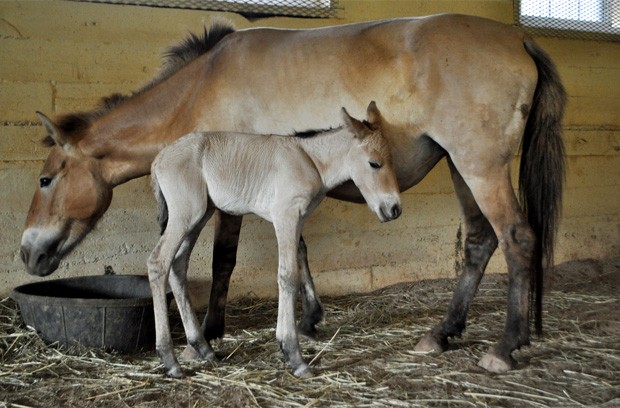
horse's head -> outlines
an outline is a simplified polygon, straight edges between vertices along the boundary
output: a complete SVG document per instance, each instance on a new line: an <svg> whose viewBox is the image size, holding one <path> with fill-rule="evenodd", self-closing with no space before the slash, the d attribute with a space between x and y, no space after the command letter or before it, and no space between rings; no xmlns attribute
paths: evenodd
<svg viewBox="0 0 620 408"><path fill-rule="evenodd" d="M377 215L382 222L388 221L398 218L402 212L398 185L392 162L390 143L383 137L382 118L373 100L367 108L367 121L361 122L351 117L343 107L342 114L346 129L351 131L357 143L350 151L346 158L352 180L359 189L367 204Z"/></svg>
<svg viewBox="0 0 620 408"><path fill-rule="evenodd" d="M53 146L39 177L38 184L28 213L22 238L20 255L29 273L40 276L45 276L54 272L62 258L73 249L93 227L107 209L112 199L112 187L107 185L101 175L100 160L86 155L81 151L74 136L55 124L44 115L37 113L48 133L47 143Z"/></svg>

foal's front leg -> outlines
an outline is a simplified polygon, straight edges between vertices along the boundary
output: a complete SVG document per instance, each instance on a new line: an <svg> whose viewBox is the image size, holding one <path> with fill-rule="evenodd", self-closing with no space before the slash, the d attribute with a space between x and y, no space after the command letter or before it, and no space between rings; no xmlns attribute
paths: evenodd
<svg viewBox="0 0 620 408"><path fill-rule="evenodd" d="M274 226L278 243L279 262L278 275L279 300L276 333L276 338L284 355L285 360L291 367L294 375L301 377L307 377L312 375L310 368L302 358L295 321L295 304L300 281L298 259L298 247L302 220L297 213L281 219L274 220Z"/></svg>

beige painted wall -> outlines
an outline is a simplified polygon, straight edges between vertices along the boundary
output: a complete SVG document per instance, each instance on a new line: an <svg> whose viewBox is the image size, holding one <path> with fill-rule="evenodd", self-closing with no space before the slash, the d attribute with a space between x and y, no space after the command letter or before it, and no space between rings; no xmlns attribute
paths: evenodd
<svg viewBox="0 0 620 408"><path fill-rule="evenodd" d="M2 1L0 10L0 297L6 296L14 286L39 279L26 274L19 257L19 241L26 214L47 150L37 145L43 133L34 116L35 109L51 115L92 108L100 97L116 92L130 92L155 75L162 50L183 38L189 30L197 31L214 17L227 17L239 28L254 26L311 27L391 17L422 15L443 12L464 12L512 23L512 0L341 0L342 9L335 20L272 18L250 22L235 14L57 1ZM304 233L309 249L309 259L320 295L370 290L401 281L455 276L455 255L460 257L457 233L461 220L445 164L441 162L421 184L403 194L404 215L396 222L381 225L366 207L327 199L308 221ZM620 131L620 43L612 43L543 38L538 40L556 61L570 97L565 124L568 159L567 191L557 250L557 262L588 257L603 258L620 254ZM118 273L146 273L145 261L158 236L155 206L147 176L118 187L111 207L97 228L61 266L53 277L100 274L108 264ZM231 287L232 297L250 293L262 296L276 295L276 246L271 225L251 215L244 220L238 263ZM190 273L195 297L205 302L210 276L212 227L207 226L194 253ZM494 256L489 271L502 272L506 269L500 254Z"/></svg>

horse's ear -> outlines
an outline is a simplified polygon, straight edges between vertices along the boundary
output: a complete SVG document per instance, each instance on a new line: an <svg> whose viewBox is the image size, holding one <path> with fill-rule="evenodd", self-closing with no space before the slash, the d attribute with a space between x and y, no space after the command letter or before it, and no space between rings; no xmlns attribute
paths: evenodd
<svg viewBox="0 0 620 408"><path fill-rule="evenodd" d="M359 139L363 139L368 133L369 129L365 124L358 120L350 116L344 107L342 107L341 112L343 120L346 126L353 132L355 137Z"/></svg>
<svg viewBox="0 0 620 408"><path fill-rule="evenodd" d="M370 129L376 130L381 128L383 119L381 114L379 110L376 105L375 101L371 101L367 108L367 118Z"/></svg>
<svg viewBox="0 0 620 408"><path fill-rule="evenodd" d="M57 145L64 149L67 153L71 153L73 150L73 146L69 142L64 136L62 132L57 125L52 122L46 115L38 111L35 113L45 128L48 135L53 141Z"/></svg>

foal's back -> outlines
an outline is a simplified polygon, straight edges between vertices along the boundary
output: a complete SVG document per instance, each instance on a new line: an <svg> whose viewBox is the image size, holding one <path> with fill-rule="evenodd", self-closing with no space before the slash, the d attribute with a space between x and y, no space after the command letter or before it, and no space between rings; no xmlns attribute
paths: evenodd
<svg viewBox="0 0 620 408"><path fill-rule="evenodd" d="M153 171L161 185L163 173L170 176L172 183L185 185L177 188L189 187L192 191L200 186L214 205L230 214L242 214L253 213L271 221L271 207L276 196L282 196L282 189L302 191L309 197L317 194L320 187L320 177L311 161L300 146L299 140L293 137L260 135L228 132L196 132L183 137L162 151L153 165Z"/></svg>

